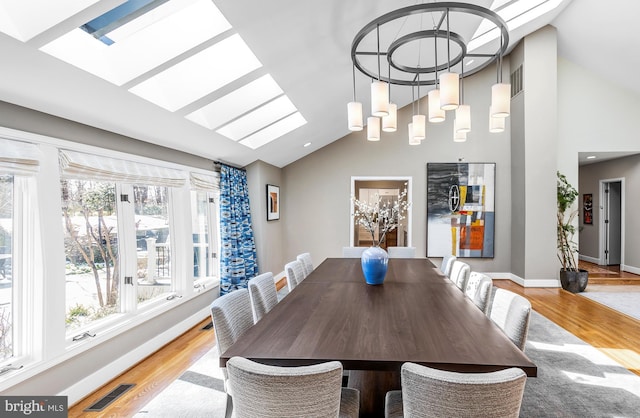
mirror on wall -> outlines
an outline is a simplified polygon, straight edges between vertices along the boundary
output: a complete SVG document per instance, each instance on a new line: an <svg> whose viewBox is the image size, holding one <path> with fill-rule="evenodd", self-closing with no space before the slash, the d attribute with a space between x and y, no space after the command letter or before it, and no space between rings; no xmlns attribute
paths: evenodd
<svg viewBox="0 0 640 418"><path fill-rule="evenodd" d="M351 182L351 195L360 201L365 201L371 203L375 203L379 196L380 204L392 205L398 201L398 199L410 200L411 194L411 177L352 177ZM411 246L411 207L409 207L405 216L399 223L396 229L387 233L383 242L381 242L380 247L386 249L392 246L397 246L406 247ZM355 223L353 214L355 209L351 205L350 240L351 245L357 247L368 247L372 245L372 238L371 233L362 226ZM406 188L407 192L403 197L403 192ZM373 234L380 234L376 229Z"/></svg>

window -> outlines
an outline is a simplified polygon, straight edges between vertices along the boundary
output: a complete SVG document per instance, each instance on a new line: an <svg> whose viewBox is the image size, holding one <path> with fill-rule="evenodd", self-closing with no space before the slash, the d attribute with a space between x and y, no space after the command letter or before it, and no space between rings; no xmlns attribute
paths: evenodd
<svg viewBox="0 0 640 418"><path fill-rule="evenodd" d="M192 225L194 272L194 278L201 279L217 276L219 271L217 252L218 245L217 242L217 220L215 207L216 198L212 192L196 191L191 191Z"/></svg>
<svg viewBox="0 0 640 418"><path fill-rule="evenodd" d="M13 357L13 335L14 327L13 320L14 316L13 311L13 286L12 263L13 201L13 186L14 188L13 176L7 175L1 175L0 178L0 362Z"/></svg>
<svg viewBox="0 0 640 418"><path fill-rule="evenodd" d="M117 226L118 220L116 208L116 191L114 183L85 180L65 180L61 181L62 205L62 220L64 228L66 306L66 323L67 331L77 329L94 321L120 312L120 273Z"/></svg>
<svg viewBox="0 0 640 418"><path fill-rule="evenodd" d="M13 139L0 138L0 392L32 376L34 369L52 367L64 360L90 349L108 339L173 309L203 291L215 290L218 273L216 254L218 247L217 221L215 212L218 183L215 173L191 173L188 167L86 146L79 146L84 152L59 147L73 145L64 141L7 130Z"/></svg>
<svg viewBox="0 0 640 418"><path fill-rule="evenodd" d="M172 291L172 283L171 256L168 187L135 185L133 189L135 218L137 270L136 271L138 303L142 303Z"/></svg>

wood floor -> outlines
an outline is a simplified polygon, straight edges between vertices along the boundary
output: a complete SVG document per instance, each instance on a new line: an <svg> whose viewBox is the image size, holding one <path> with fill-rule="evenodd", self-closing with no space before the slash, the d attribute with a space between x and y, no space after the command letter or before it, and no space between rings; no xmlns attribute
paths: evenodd
<svg viewBox="0 0 640 418"><path fill-rule="evenodd" d="M203 318L202 323L192 329L120 376L70 408L68 417L112 417L131 417L213 347L215 342L212 330L201 330L209 322L209 318ZM554 288L524 288L508 280L494 280L495 286L511 290L531 300L533 309L588 343L597 348L636 374L640 376L640 321L606 307L585 297ZM589 273L589 284L601 284L601 278L606 283L613 283L607 288L615 289L617 285L624 285L627 290L631 286L640 290L640 276L618 271L614 273ZM85 409L114 389L118 384L132 383L136 385L101 412L84 412Z"/></svg>

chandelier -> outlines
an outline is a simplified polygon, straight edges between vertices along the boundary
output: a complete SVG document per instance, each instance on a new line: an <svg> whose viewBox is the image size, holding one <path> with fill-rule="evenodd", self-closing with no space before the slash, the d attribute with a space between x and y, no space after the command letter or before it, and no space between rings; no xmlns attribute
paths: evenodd
<svg viewBox="0 0 640 418"><path fill-rule="evenodd" d="M360 131L364 128L362 104L356 100L356 69L371 80L371 115L367 119L367 140L380 141L381 131L392 132L397 131L397 105L392 102L391 85L409 87L413 96L412 117L409 127L409 144L418 145L426 136L426 123L442 123L447 117L447 111L455 112L453 140L457 142L466 141L467 133L471 132L471 110L464 98L464 78L476 73L496 62L496 82L491 88L491 104L489 108L489 132L504 132L505 119L510 113L510 84L502 83L502 59L509 43L509 35L506 23L497 13L480 6L457 2L443 2L414 5L395 10L379 17L365 26L356 34L351 47L351 57L353 65L353 101L348 104L348 126L350 131ZM428 89L427 112L420 108L421 89Z"/></svg>

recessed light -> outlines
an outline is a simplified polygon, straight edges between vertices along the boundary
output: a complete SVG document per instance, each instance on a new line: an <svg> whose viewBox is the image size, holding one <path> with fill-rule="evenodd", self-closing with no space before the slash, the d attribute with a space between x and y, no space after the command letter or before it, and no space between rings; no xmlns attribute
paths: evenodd
<svg viewBox="0 0 640 418"><path fill-rule="evenodd" d="M597 157L594 155L589 155L591 156L587 156L586 159L594 159Z"/></svg>
<svg viewBox="0 0 640 418"><path fill-rule="evenodd" d="M303 147L309 147L311 144L311 142L308 142L304 144Z"/></svg>

